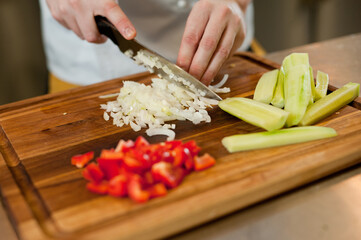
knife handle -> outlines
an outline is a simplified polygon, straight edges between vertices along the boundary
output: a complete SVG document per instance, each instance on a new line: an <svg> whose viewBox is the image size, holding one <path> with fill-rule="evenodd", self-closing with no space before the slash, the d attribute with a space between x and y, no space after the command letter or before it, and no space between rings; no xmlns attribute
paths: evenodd
<svg viewBox="0 0 361 240"><path fill-rule="evenodd" d="M117 40L114 34L114 31L118 32L118 31L110 21L106 18L102 16L95 16L95 20L99 33L104 35L108 37L110 39L116 44L117 44Z"/></svg>

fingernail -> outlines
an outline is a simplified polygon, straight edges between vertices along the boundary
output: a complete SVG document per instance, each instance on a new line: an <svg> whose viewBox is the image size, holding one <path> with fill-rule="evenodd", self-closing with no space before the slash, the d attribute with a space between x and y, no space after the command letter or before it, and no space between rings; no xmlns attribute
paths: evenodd
<svg viewBox="0 0 361 240"><path fill-rule="evenodd" d="M128 38L132 38L134 33L134 30L132 28L128 27L125 29L125 36Z"/></svg>

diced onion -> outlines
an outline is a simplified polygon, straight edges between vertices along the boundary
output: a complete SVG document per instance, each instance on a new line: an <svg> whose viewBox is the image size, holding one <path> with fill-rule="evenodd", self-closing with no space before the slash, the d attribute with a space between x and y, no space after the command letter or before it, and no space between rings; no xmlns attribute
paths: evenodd
<svg viewBox="0 0 361 240"><path fill-rule="evenodd" d="M101 109L105 110L104 119L109 121L109 114L113 119L113 124L120 127L124 125L129 125L134 131L138 131L142 128L148 128L146 132L149 136L158 135L166 135L168 140L173 140L175 137L175 132L170 129L175 129L177 125L165 123L168 121L179 120L188 120L195 124L203 122L210 122L211 120L206 109L218 104L217 100L206 98L204 91L199 91L187 81L174 75L170 69L160 63L157 57L153 57L140 50L134 58L138 64L145 65L148 69L157 68L162 68L171 78L189 85L192 90L192 86L195 91L189 91L181 87L174 83L171 83L164 79L158 78L153 78L151 84L147 85L131 81L124 81L119 93L116 101L110 101L105 104L100 105Z"/></svg>
<svg viewBox="0 0 361 240"><path fill-rule="evenodd" d="M149 136L160 135L164 135L168 136L167 139L167 141L171 141L175 139L175 132L172 130L164 128L151 128L153 129L148 129L146 130L146 134Z"/></svg>
<svg viewBox="0 0 361 240"><path fill-rule="evenodd" d="M102 99L116 97L120 94L118 93L112 93L114 94L109 94L100 96L98 97Z"/></svg>
<svg viewBox="0 0 361 240"><path fill-rule="evenodd" d="M209 88L213 91L217 93L226 93L230 92L230 88L226 87L221 88L223 87L222 86L227 82L229 75L227 74L225 74L220 82L214 85L210 85Z"/></svg>
<svg viewBox="0 0 361 240"><path fill-rule="evenodd" d="M229 77L229 75L227 74L225 74L220 82L214 85L212 85L212 87L217 88L221 88L227 81Z"/></svg>

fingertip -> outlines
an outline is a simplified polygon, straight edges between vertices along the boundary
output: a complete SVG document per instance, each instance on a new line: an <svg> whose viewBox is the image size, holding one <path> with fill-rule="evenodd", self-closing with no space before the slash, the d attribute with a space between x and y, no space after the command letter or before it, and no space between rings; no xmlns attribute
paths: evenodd
<svg viewBox="0 0 361 240"><path fill-rule="evenodd" d="M123 28L123 30L122 35L128 40L134 39L136 36L136 30L132 27L128 27L130 26Z"/></svg>

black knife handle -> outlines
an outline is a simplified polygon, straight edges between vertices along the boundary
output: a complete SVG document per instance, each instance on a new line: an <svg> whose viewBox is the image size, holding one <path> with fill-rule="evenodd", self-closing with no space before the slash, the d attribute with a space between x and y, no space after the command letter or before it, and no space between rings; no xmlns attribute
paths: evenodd
<svg viewBox="0 0 361 240"><path fill-rule="evenodd" d="M95 20L99 33L104 35L108 37L110 39L116 44L117 44L117 40L114 34L114 31L118 32L118 31L110 21L106 18L102 16L95 16Z"/></svg>

